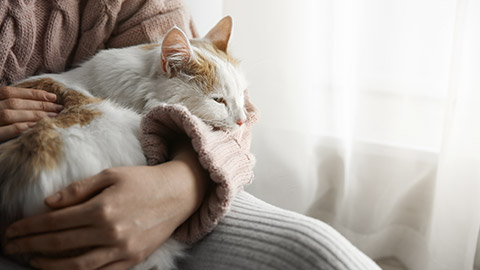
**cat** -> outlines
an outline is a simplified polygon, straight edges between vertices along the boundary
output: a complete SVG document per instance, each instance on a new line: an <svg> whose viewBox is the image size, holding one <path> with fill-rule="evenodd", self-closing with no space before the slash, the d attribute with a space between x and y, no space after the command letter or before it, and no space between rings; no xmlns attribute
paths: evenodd
<svg viewBox="0 0 480 270"><path fill-rule="evenodd" d="M46 74L30 77L16 84L17 87L42 89L57 94L57 102L65 108L55 118L41 119L35 126L18 137L0 145L0 234L2 247L5 243L4 232L8 225L21 218L49 211L43 199L73 182L96 174L105 169L117 166L146 165L146 160L138 139L141 117L152 108L160 104L181 104L214 129L233 130L239 128L246 120L244 101L245 80L239 68L239 63L226 52L232 28L232 19L228 16L221 20L201 39L188 39L183 31L176 27L172 28L159 43L147 44L118 49L109 49L101 51L78 67L60 74ZM143 262L132 269L172 269L176 258L182 255L186 246L170 238Z"/></svg>

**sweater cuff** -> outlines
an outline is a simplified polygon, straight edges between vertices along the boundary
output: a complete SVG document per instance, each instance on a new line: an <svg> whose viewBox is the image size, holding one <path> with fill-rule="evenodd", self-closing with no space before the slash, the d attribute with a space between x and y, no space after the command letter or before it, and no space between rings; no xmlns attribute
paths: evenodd
<svg viewBox="0 0 480 270"><path fill-rule="evenodd" d="M200 163L209 173L213 186L207 193L200 207L187 221L178 228L174 234L174 238L185 243L191 243L196 242L212 230L228 209L232 198L247 184L253 180L253 168L255 161L253 156L249 151L250 127L253 121L247 121L247 125L233 132L214 130L188 111L185 107L177 105L161 105L151 110L142 120L140 140L149 165L155 165L166 161L168 156L168 142L181 134L186 134L191 140L192 146L197 153Z"/></svg>

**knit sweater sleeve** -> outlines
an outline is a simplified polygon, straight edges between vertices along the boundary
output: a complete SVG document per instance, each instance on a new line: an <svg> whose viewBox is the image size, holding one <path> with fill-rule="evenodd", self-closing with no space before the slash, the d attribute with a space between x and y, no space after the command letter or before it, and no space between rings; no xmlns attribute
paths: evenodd
<svg viewBox="0 0 480 270"><path fill-rule="evenodd" d="M185 107L177 105L161 105L151 110L142 120L140 140L149 165L154 165L166 161L168 157L168 143L180 134L185 134L190 138L194 149L198 154L200 163L209 173L212 182L212 186L207 193L199 209L183 224L175 231L174 236L177 240L187 243L196 242L213 229L221 217L225 214L229 207L231 199L247 184L253 180L253 168L255 161L254 156L249 152L251 128L257 120L257 111L247 97L246 107L247 113L247 123L235 132L214 130L188 111Z"/></svg>

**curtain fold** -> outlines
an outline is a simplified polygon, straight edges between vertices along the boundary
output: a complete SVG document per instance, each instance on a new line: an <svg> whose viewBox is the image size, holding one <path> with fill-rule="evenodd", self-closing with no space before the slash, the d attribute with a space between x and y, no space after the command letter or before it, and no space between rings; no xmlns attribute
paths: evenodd
<svg viewBox="0 0 480 270"><path fill-rule="evenodd" d="M233 53L241 58L250 83L249 92L263 116L254 132L252 148L257 157L256 179L249 192L279 206L308 214L329 223L373 259L394 258L410 270L448 269L469 270L479 266L480 196L480 42L480 0L406 0L402 1L368 0L239 1L223 0L224 13L234 16L234 30L231 49Z"/></svg>

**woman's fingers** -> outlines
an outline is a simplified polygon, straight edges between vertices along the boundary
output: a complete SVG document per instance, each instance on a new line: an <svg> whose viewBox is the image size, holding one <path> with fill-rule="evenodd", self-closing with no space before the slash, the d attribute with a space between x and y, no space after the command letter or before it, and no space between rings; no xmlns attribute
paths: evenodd
<svg viewBox="0 0 480 270"><path fill-rule="evenodd" d="M54 112L35 111L23 110L18 110L6 109L4 110L0 110L0 126L10 125L11 124L25 122L36 122L43 118L50 117L54 117L58 114Z"/></svg>
<svg viewBox="0 0 480 270"><path fill-rule="evenodd" d="M21 88L9 86L2 86L0 89L0 100L12 98L27 99L31 100L44 101L55 102L57 98L55 94L51 93L41 90L26 88Z"/></svg>
<svg viewBox="0 0 480 270"><path fill-rule="evenodd" d="M31 127L35 126L36 122L25 122L21 123L16 123L6 126L4 126L0 127L0 142L6 141L18 136L24 131Z"/></svg>
<svg viewBox="0 0 480 270"><path fill-rule="evenodd" d="M7 229L5 234L7 238L12 239L10 238L21 237L27 235L48 232L52 232L61 230L86 226L92 224L94 221L89 218L94 208L92 204L83 204L50 212L36 216L28 217L20 220L10 225Z"/></svg>
<svg viewBox="0 0 480 270"><path fill-rule="evenodd" d="M5 234L7 238L23 237L34 234L51 232L68 229L72 229L92 224L104 220L109 214L109 208L102 203L102 200L96 200L83 203L93 196L111 185L113 181L110 175L113 174L110 169L89 178L75 182L46 199L47 205L62 209L22 219L10 225L7 229Z"/></svg>
<svg viewBox="0 0 480 270"><path fill-rule="evenodd" d="M94 176L78 181L45 200L47 205L58 209L51 212L34 217L29 217L16 222L9 227L6 232L8 240L5 250L12 253L30 253L34 250L38 253L81 247L92 248L82 255L68 258L46 258L40 257L31 264L42 269L102 269L124 269L141 261L155 250L159 245L165 241L184 219L182 215L179 219L175 216L181 207L174 199L178 192L167 180L169 175L178 175L173 168L178 168L174 163L172 168L166 167L151 168L142 166L134 167L123 167L108 169ZM115 256L102 255L97 256L101 250L105 251L108 246ZM90 233L93 237L86 236L81 230L87 230L94 227L95 231Z"/></svg>
<svg viewBox="0 0 480 270"><path fill-rule="evenodd" d="M64 231L60 231L35 235L23 238L19 238L8 241L4 249L6 253L10 254L31 253L37 253L52 252L56 253L64 251L100 245L108 244L103 236L104 232L101 231L94 227L83 227Z"/></svg>
<svg viewBox="0 0 480 270"><path fill-rule="evenodd" d="M1 86L0 89L0 143L18 136L24 131L33 126L32 122L36 122L45 117L54 117L63 109L62 105L53 103L57 100L57 95L41 90L5 86Z"/></svg>
<svg viewBox="0 0 480 270"><path fill-rule="evenodd" d="M4 126L16 123L31 122L35 122L46 117L53 117L64 108L62 105L53 103L57 100L57 95L41 90L3 86L0 89L0 126Z"/></svg>
<svg viewBox="0 0 480 270"><path fill-rule="evenodd" d="M9 99L0 100L0 109L23 110L43 111L48 112L59 112L63 109L62 105L51 102L43 101L32 100L17 98L7 98Z"/></svg>
<svg viewBox="0 0 480 270"><path fill-rule="evenodd" d="M113 261L117 261L120 254L113 248L107 246L93 249L79 256L71 258L59 258L35 257L29 262L32 266L38 269L60 270L69 269L97 269L103 266L108 264Z"/></svg>
<svg viewBox="0 0 480 270"><path fill-rule="evenodd" d="M78 181L72 183L65 188L50 196L45 199L45 203L49 206L53 208L61 208L78 204L87 200L101 191L114 183L114 181L111 175L113 170L112 169L108 170L105 170L100 173L88 178Z"/></svg>

